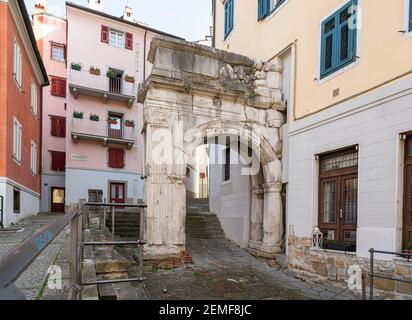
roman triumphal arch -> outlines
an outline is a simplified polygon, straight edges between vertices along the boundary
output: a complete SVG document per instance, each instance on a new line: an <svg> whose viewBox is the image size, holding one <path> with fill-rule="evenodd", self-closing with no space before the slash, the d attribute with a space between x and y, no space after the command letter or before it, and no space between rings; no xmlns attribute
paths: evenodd
<svg viewBox="0 0 412 320"><path fill-rule="evenodd" d="M280 128L284 122L285 105L282 101L282 64L280 60L269 63L255 62L247 57L179 40L164 38L156 38L152 41L148 59L154 65L150 76L140 89L138 96L139 102L143 104L145 163L147 214L145 233L147 241L146 254L158 257L180 254L185 248L186 191L184 182L186 175L186 165L194 149L199 145L210 142L214 137L230 136L240 139L240 152L247 163L242 163L242 174L251 175L252 186L251 191L252 199L250 217L249 249L254 253L270 258L283 251L283 218L281 194L282 185L281 178L282 137Z"/></svg>

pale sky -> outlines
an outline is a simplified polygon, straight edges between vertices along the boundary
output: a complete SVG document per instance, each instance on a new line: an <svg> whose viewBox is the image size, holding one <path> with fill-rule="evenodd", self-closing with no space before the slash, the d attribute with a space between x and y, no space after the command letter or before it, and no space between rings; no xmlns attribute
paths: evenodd
<svg viewBox="0 0 412 320"><path fill-rule="evenodd" d="M212 24L212 0L105 0L105 12L118 17L122 15L124 8L127 3L134 11L136 21L147 23L152 27L184 38L189 41L196 41L204 38L209 32L209 28ZM47 6L49 11L60 16L65 16L65 0L47 0ZM25 0L26 6L30 14L33 13L35 0ZM87 0L71 0L71 2L88 7Z"/></svg>

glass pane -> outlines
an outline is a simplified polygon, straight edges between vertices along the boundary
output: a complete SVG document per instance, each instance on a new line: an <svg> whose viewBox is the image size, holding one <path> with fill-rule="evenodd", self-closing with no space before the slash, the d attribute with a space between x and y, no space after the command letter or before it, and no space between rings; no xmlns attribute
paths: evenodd
<svg viewBox="0 0 412 320"><path fill-rule="evenodd" d="M321 160L321 171L323 172L340 169L352 167L356 167L358 164L358 152L356 151L357 152L353 152L345 154L335 155L337 156L326 157Z"/></svg>
<svg viewBox="0 0 412 320"><path fill-rule="evenodd" d="M54 204L63 204L64 202L64 190L60 189L55 189L53 190L53 194L52 196L53 200L52 200Z"/></svg>
<svg viewBox="0 0 412 320"><path fill-rule="evenodd" d="M412 138L409 138L408 142L407 143L407 154L408 156L412 156Z"/></svg>
<svg viewBox="0 0 412 320"><path fill-rule="evenodd" d="M330 181L332 182L328 182L324 183L323 188L323 222L326 223L335 223L336 221L336 182L334 181Z"/></svg>
<svg viewBox="0 0 412 320"><path fill-rule="evenodd" d="M412 224L412 168L409 173L409 185L409 198L410 196L409 205L409 223Z"/></svg>
<svg viewBox="0 0 412 320"><path fill-rule="evenodd" d="M124 187L123 185L119 185L118 188L118 199L123 199L124 197Z"/></svg>
<svg viewBox="0 0 412 320"><path fill-rule="evenodd" d="M112 184L111 187L111 197L112 199L116 199L116 185Z"/></svg>
<svg viewBox="0 0 412 320"><path fill-rule="evenodd" d="M344 180L344 192L343 207L344 219L344 223L356 224L357 222L357 187L358 181L357 177L352 179L348 179Z"/></svg>
<svg viewBox="0 0 412 320"><path fill-rule="evenodd" d="M351 242L356 242L356 231L344 231L344 241Z"/></svg>

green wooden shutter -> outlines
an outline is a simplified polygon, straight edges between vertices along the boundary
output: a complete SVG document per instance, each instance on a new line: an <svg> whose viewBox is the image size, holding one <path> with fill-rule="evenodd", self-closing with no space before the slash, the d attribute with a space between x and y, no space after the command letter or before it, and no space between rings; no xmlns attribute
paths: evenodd
<svg viewBox="0 0 412 320"><path fill-rule="evenodd" d="M322 23L322 33L321 56L321 76L327 75L333 68L335 64L335 59L334 46L336 35L336 29L337 31L336 22L336 15L335 15Z"/></svg>
<svg viewBox="0 0 412 320"><path fill-rule="evenodd" d="M234 3L233 5L234 0L227 0L225 3L224 8L225 6L225 19L224 38L226 39L228 35L229 35L233 28L234 12Z"/></svg>
<svg viewBox="0 0 412 320"><path fill-rule="evenodd" d="M412 31L412 0L409 0L409 31Z"/></svg>

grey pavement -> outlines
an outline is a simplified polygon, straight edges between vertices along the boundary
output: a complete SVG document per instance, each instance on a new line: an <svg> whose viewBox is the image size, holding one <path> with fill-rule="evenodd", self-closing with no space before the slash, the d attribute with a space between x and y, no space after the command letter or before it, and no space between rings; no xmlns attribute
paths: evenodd
<svg viewBox="0 0 412 320"><path fill-rule="evenodd" d="M258 299L277 300L326 300L330 299L349 300L360 299L350 291L327 284L312 284L297 278L278 267L271 266L265 261L257 259L230 241L225 239L220 240L190 239L186 248L193 258L193 264L188 266L168 271L159 270L145 273L146 280L146 289L151 299L164 299L163 288L167 289L166 299L175 300L187 299L192 300L209 299L229 300L245 299L252 300Z"/></svg>
<svg viewBox="0 0 412 320"><path fill-rule="evenodd" d="M16 280L15 285L22 290L28 300L43 299L65 299L68 282L68 250L69 238L68 229L66 228L51 243ZM23 219L8 230L0 231L0 258L5 255L11 250L31 236L34 233L49 223L61 217L60 215L50 214L43 214ZM62 270L62 289L59 289L59 283L53 288L49 288L48 283L48 270L51 265L56 265Z"/></svg>

